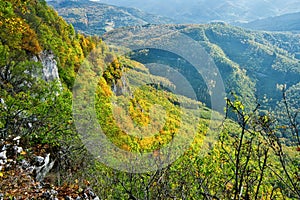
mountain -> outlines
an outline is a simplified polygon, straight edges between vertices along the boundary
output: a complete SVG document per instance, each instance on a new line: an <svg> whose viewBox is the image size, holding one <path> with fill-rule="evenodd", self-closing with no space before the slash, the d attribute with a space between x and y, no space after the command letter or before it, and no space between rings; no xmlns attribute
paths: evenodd
<svg viewBox="0 0 300 200"><path fill-rule="evenodd" d="M283 0L255 0L251 1L243 0L191 0L187 1L179 0L167 0L163 1L151 0L144 1L136 0L98 0L98 2L111 4L121 6L134 7L153 14L157 14L172 18L180 23L203 23L218 20L218 21L233 22L253 21L257 19L275 16L288 13L296 12L300 12L300 5L299 0L281 1Z"/></svg>
<svg viewBox="0 0 300 200"><path fill-rule="evenodd" d="M291 13L274 17L264 18L266 19L261 19L249 22L250 23L239 24L240 26L256 30L273 31L284 31L299 32L300 30L300 12L296 12L298 13Z"/></svg>
<svg viewBox="0 0 300 200"><path fill-rule="evenodd" d="M214 114L213 122L215 126L220 123L223 116L199 102L184 96L176 95L160 85L174 87L173 83L164 77L151 74L145 66L115 53L97 36L85 36L78 32L43 1L19 1L9 0L0 2L0 183L0 199L14 198L19 199L45 199L58 198L62 199L81 198L100 199L93 191L95 191L105 199L128 199L127 193L114 184L116 178L129 175L127 166L131 161L124 157L118 159L109 157L114 150L105 155L101 153L101 158L105 158L108 163L95 159L97 153L92 148L103 146L107 152L105 143L92 145L93 142L99 142L102 131L93 132L94 123L100 125L109 141L114 143L116 148L129 152L154 152L159 148L168 153L168 149L161 148L175 137L189 146L192 141L199 150L206 134L210 144L216 141L217 129L209 131L211 115ZM155 163L160 156L150 153L145 162L138 164L143 165L152 157ZM172 147L181 152L188 149L172 142ZM116 161L125 165L121 172L116 168ZM88 102L89 98L95 98L95 103ZM95 112L97 116L92 117L90 110ZM176 153L174 158L178 158L182 155ZM166 162L170 165L169 155ZM139 85L130 84L129 80ZM204 147L209 148L208 142Z"/></svg>
<svg viewBox="0 0 300 200"><path fill-rule="evenodd" d="M98 36L85 36L78 32L42 0L7 0L0 3L0 199L211 199L283 199L292 200L300 198L299 171L300 162L299 119L299 84L293 85L299 78L299 36L295 35L253 32L219 23L207 25L147 25L115 30L104 37L108 43L124 44L121 46L109 46ZM214 59L229 89L239 92L240 96L228 95L225 101L220 91L218 101L224 104L227 117L206 107L203 103L176 92L179 86L186 84L201 86L195 93L210 93L215 91L207 91L197 71L193 70L189 58L197 58L204 71L214 72L206 80L211 89L216 85L214 77L218 75L217 71L210 71L204 60L212 64L210 57ZM283 93L282 105L265 113L245 107L243 96L252 95L253 90L266 91L280 81L287 84L288 90ZM142 45L144 40L157 43L156 49L137 49L129 54L121 54L128 50L123 45ZM197 44L201 44L211 57L197 54ZM284 120L284 125L272 118L278 109ZM175 40L179 45L171 45L176 32L188 40ZM164 51L158 47L168 47L174 50ZM144 60L145 65L129 58ZM180 87L181 91L188 91L191 87ZM132 43L131 37L140 43ZM227 114L233 114L231 120Z"/></svg>
<svg viewBox="0 0 300 200"><path fill-rule="evenodd" d="M68 23L72 23L75 29L89 35L100 35L106 32L114 29L120 27L121 27L150 24L165 24L172 23L173 20L163 17L146 13L138 9L122 7L114 6L96 2L85 0L81 0L77 1L48 1L49 4L54 7L57 11Z"/></svg>
<svg viewBox="0 0 300 200"><path fill-rule="evenodd" d="M253 105L255 97L262 100L266 97L269 101L267 105L262 103L264 105L274 107L281 98L281 94L278 90L278 85L286 84L288 88L299 83L300 71L300 60L299 56L300 50L299 46L300 36L291 34L261 32L251 31L221 23L214 23L206 25L152 25L140 27L118 29L104 35L104 41L129 45L125 41L130 41L135 38L139 38L138 42L156 40L160 40L163 35L164 30L169 30L170 34L178 32L188 36L204 48L213 59L220 72L224 82L227 93L233 91L244 99L247 105ZM195 92L200 88L206 88L204 81L191 64L187 62L178 62L179 56L166 52L164 53L159 50L153 49L146 52L134 53L131 58L142 63L160 63L171 66L183 74L191 84ZM210 106L208 90L205 90L197 94L198 99Z"/></svg>

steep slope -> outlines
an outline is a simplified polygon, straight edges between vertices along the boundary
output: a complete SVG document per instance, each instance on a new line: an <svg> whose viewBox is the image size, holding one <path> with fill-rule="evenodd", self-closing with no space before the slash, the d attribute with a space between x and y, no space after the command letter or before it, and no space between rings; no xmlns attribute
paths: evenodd
<svg viewBox="0 0 300 200"><path fill-rule="evenodd" d="M172 23L172 20L167 18L149 14L137 9L114 6L91 1L85 0L78 1L49 1L48 3L54 7L58 12L67 22L72 23L76 30L80 31L86 34L93 35L100 35L110 30L121 27L150 24L161 24Z"/></svg>
<svg viewBox="0 0 300 200"><path fill-rule="evenodd" d="M42 1L30 0L9 0L0 2L0 183L0 199L177 199L185 198L190 199L299 199L299 148L283 146L274 132L282 130L286 132L283 126L275 130L269 116L254 112L247 113L239 101L227 101L229 108L238 115L239 123L234 123L196 101L170 92L175 84L163 77L150 73L153 68L147 68L143 65L111 51L109 47L96 37L88 38L78 33ZM195 26L169 26L184 31L198 41L214 40L217 44L224 40L218 38L218 27L225 33L224 25L203 27ZM45 60L57 65L61 84L57 80L43 79L42 72L46 64ZM284 43L286 35L276 35L276 39L266 34L272 42L281 37L283 48L298 53L298 47ZM143 173L136 173L136 165L153 164ZM104 151L98 152L93 156L86 151L104 147ZM91 133L100 124L106 136L102 137L99 129ZM83 125L94 125L74 128L77 119ZM202 34L198 32L199 28L209 37L203 39ZM216 27L214 38L208 31ZM108 143L114 143L113 149L106 149ZM299 84L289 90L293 95ZM154 29L159 33L158 26L146 26ZM89 103L88 98L95 99L96 103ZM121 150L124 154L114 154L116 150ZM136 160L137 156L145 156L143 160ZM179 144L188 142L185 149ZM230 34L234 32L231 27L227 27ZM169 161L175 154L176 160ZM220 122L224 130L220 132ZM128 82L135 83L129 87ZM103 139L109 142L100 143ZM88 115L80 119L86 112ZM73 88L72 95L69 88ZM85 133L79 135L80 130ZM265 41L258 44L269 43ZM212 42L207 42L210 47ZM89 88L94 84L95 88ZM293 39L297 41L296 35ZM98 196L91 189L97 192Z"/></svg>
<svg viewBox="0 0 300 200"><path fill-rule="evenodd" d="M0 1L0 183L0 199L16 198L21 199L37 198L65 198L82 196L75 189L70 187L67 180L64 187L54 180L62 181L55 174L59 173L63 177L69 173L77 162L73 154L66 150L67 145L70 149L78 148L82 145L72 123L72 107L71 94L68 88L72 87L76 70L87 55L100 40L96 38L88 38L75 32L74 28L63 20L54 10L47 6L45 2L32 0L22 1ZM53 178L47 178L51 169ZM62 158L63 153L66 157Z"/></svg>
<svg viewBox="0 0 300 200"><path fill-rule="evenodd" d="M87 106L96 109L97 117L96 122L100 123L108 138L112 141L121 149L134 152L153 151L170 141L175 135L187 141L195 139L195 145L202 144L204 134L209 135L208 128L212 111L200 103L182 96L179 98L163 88L158 87L150 81L172 87L172 83L162 77L151 75L148 69L136 62L131 61L115 54L98 37L87 37L75 32L73 26L67 23L51 8L43 1L28 0L28 1L0 1L0 144L0 198L17 198L21 199L34 198L88 198L99 199L92 191L90 187L98 188L98 192L102 191L104 198L119 196L110 189L101 190L106 187L112 187L102 177L113 177L115 173L112 169L93 159L92 152L88 153L86 148L90 145L84 146L85 139L81 137L78 127L75 127L75 118L88 111ZM83 107L81 111L74 108L75 101L72 97L80 99L79 106L83 105L90 91L88 87L93 79L98 91L93 91L92 96L96 96L96 103ZM125 71L131 71L130 80L146 86L142 88L130 88L134 96L123 94L124 85L128 80L123 76ZM43 75L43 70L46 66L44 57L58 68L58 72L53 79L46 79ZM167 114L161 109L155 110L155 123L147 131L142 132L144 137L138 137L129 133L133 131L140 132L147 129L153 115L151 105L160 104L166 109ZM86 72L83 85L79 80L81 70ZM91 122L89 118L77 118L80 123ZM128 111L128 117L122 118L123 110ZM89 134L89 126L84 126L84 133ZM219 119L213 122L219 124L222 116L216 113ZM104 185L99 188L98 180L103 181ZM112 99L122 104L112 104ZM209 142L214 142L215 134ZM190 131L197 136L191 137ZM104 173L99 175L95 178L97 173ZM91 187L89 181L94 182Z"/></svg>
<svg viewBox="0 0 300 200"><path fill-rule="evenodd" d="M250 23L240 24L240 26L256 30L275 31L284 31L299 32L300 30L300 12L296 12L298 13L292 13L269 18L261 19L249 22Z"/></svg>

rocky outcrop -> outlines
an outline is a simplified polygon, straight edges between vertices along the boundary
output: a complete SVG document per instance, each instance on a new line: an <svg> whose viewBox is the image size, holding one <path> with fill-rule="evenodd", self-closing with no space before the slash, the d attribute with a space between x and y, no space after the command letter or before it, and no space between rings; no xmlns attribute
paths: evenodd
<svg viewBox="0 0 300 200"><path fill-rule="evenodd" d="M116 80L112 85L112 89L113 93L117 96L125 95L126 94L130 94L130 89L127 83L126 77L123 75L120 79Z"/></svg>
<svg viewBox="0 0 300 200"><path fill-rule="evenodd" d="M22 137L18 136L10 140L1 140L0 145L0 172L3 170L9 170L17 166L24 171L35 174L35 178L38 182L42 182L44 178L51 169L52 169L55 162L50 160L50 154L48 154L44 157L40 156L36 156L34 160L36 161L34 163L30 163L28 160L24 159L18 161L18 157L19 158L27 154L26 152L20 144L20 140L21 138Z"/></svg>
<svg viewBox="0 0 300 200"><path fill-rule="evenodd" d="M37 56L32 59L37 62L39 62L38 61L42 63L43 68L42 69L42 76L44 80L49 81L58 80L59 82L59 75L58 71L57 62L53 53L54 52L48 51L43 51Z"/></svg>
<svg viewBox="0 0 300 200"><path fill-rule="evenodd" d="M5 139L0 139L0 200L7 199L35 199L56 200L60 199L77 200L99 200L100 198L95 194L91 188L79 186L76 182L69 186L68 185L56 186L44 179L47 174L52 168L55 161L51 158L49 153L45 155L38 155L32 150L34 149L22 147L22 137L18 136L14 138L9 137Z"/></svg>
<svg viewBox="0 0 300 200"><path fill-rule="evenodd" d="M43 67L43 77L46 81L50 81L54 80L59 79L58 69L57 66L57 62L53 53L45 51L41 53L40 57Z"/></svg>
<svg viewBox="0 0 300 200"><path fill-rule="evenodd" d="M35 177L37 181L42 182L44 178L53 167L55 162L55 161L50 162L50 154L47 154L45 158L41 157L36 157L36 160L40 160L39 164L40 163L44 163L40 166L35 166L36 176L37 177Z"/></svg>

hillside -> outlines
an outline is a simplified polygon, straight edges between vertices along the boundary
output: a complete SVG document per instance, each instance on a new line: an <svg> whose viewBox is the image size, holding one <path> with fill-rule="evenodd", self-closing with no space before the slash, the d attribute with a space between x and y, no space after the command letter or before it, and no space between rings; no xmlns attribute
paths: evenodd
<svg viewBox="0 0 300 200"><path fill-rule="evenodd" d="M173 84L166 78L149 74L149 70L141 64L115 54L97 37L86 37L75 31L72 25L68 24L52 9L44 2L29 1L22 1L0 2L1 15L0 28L0 62L0 93L1 97L0 106L0 179L0 197L25 199L32 198L77 198L81 197L95 199L100 198L92 192L91 187L105 198L112 196L117 197L121 195L126 198L127 194L116 185L118 192L110 190L112 182L116 179L121 180L123 175L128 176L126 171L121 174L110 167L114 166L94 159L94 152L88 147L94 136L84 125L84 132L80 132L80 125L92 122L81 116L85 113L90 114L88 108L96 109L97 116L96 123L101 125L107 137L117 146L121 149L132 152L151 152L163 146L175 136L190 142L194 142L195 149L199 149L205 133L208 137L208 142L212 143L216 140L217 132L208 131L211 121L211 114L215 112L210 110L201 103L183 96L178 97L167 90L158 88L155 84L163 84L172 88ZM97 89L92 96L96 96L96 103L83 107L91 88L85 88L92 83L97 84ZM222 116L216 112L213 122L215 126L221 122ZM152 105L160 104L163 109L156 109L153 114ZM128 112L129 117L123 117L122 112ZM126 96L124 90L133 94ZM98 181L104 181L101 188ZM136 83L126 87L131 82ZM153 126L147 126L151 122ZM80 80L82 74L84 79ZM89 136L87 141L85 135ZM141 130L144 135L140 135ZM113 99L116 103L112 104ZM183 146L174 146L178 148Z"/></svg>
<svg viewBox="0 0 300 200"><path fill-rule="evenodd" d="M0 199L136 199L285 199L292 200L300 198L299 171L300 154L298 99L299 84L290 87L299 76L298 59L294 58L299 51L298 35L275 34L252 32L223 24L199 25L171 25L167 26L149 25L126 28L109 33L105 38L108 44L96 36L88 37L78 32L43 1L29 0L9 0L0 3ZM201 99L201 94L211 94L216 83L212 77L217 76L217 70L201 80L185 59L169 51L142 49L127 54L123 52L128 45L142 45L145 38L161 46L172 44L173 31L179 31L194 42L172 46L175 52L186 52L187 58L200 58L194 54L193 44L201 44L216 62L226 84L238 93L225 96L221 89L217 96L224 114L211 109L196 99ZM281 104L276 108L285 120L284 124L274 118L273 111L262 113L258 104L254 109L247 105L256 101L250 98L258 87L253 77L260 81L262 89L272 88L279 80L288 83L288 91L283 90ZM272 83L264 85L259 70ZM132 37L137 38L138 43L130 42ZM209 83L207 88L203 85L203 79ZM130 58L142 59L143 63L135 61ZM113 40L115 47L109 46ZM273 74L274 80L269 79Z"/></svg>
<svg viewBox="0 0 300 200"><path fill-rule="evenodd" d="M271 17L252 21L248 23L243 24L239 24L240 26L256 30L273 31L284 31L297 32L297 34L300 30L300 12L296 12L298 13L291 13L274 17Z"/></svg>
<svg viewBox="0 0 300 200"><path fill-rule="evenodd" d="M267 98L269 102L266 106L274 107L277 101L281 100L281 95L276 86L284 83L289 87L299 83L300 68L299 55L299 35L268 33L250 31L228 25L221 23L214 23L207 25L158 25L130 28L126 28L110 32L105 35L104 40L113 44L129 46L125 41L130 41L137 37L139 42L155 40L159 40L162 36L159 30L169 30L174 33L177 31L190 37L204 48L213 59L221 74L227 92L233 91L243 98L248 105L254 103L253 99L257 98L261 100ZM146 53L134 54L131 58L143 63L159 62L173 67L178 70L186 77L193 87L196 92L198 88L204 88L206 87L201 76L194 71L194 67L187 63L176 61L179 57L169 53L163 54L158 50L151 50ZM198 99L210 106L208 91L197 94Z"/></svg>
<svg viewBox="0 0 300 200"><path fill-rule="evenodd" d="M276 88L278 84L283 84L287 83L288 87L298 83L299 57L300 53L299 46L299 36L297 35L274 33L262 33L247 31L232 26L222 25L222 23L216 23L208 26L204 25L198 26L178 26L181 30L181 32L186 34L198 41L200 37L200 43L214 59L225 80L227 93L232 90L241 95L249 102L256 96L260 99L266 98L270 100L268 104L274 106L281 96ZM75 2L63 2L56 8L65 6L74 13L78 9L74 8L79 6L88 8L97 5L100 7L105 5L98 3L84 3L83 1ZM194 81L193 85L195 90L200 87L205 88L202 78L189 77ZM199 94L198 98L209 106L210 102L207 92L203 94ZM98 33L92 27L79 27L78 30L93 33ZM239 76L232 79L233 75L236 71L240 71ZM103 11L101 13L111 9L109 7L102 7ZM134 58L143 63L146 58ZM281 69L287 67L285 63L294 69ZM172 63L170 60L164 62L168 64ZM154 26L159 30L162 26ZM118 34L119 29L112 33ZM171 29L177 27L175 26L170 26ZM104 19L98 16L98 19ZM122 32L127 29L121 29ZM223 70L227 68L228 72ZM104 23L101 27L106 26ZM68 19L70 15L65 17ZM187 69L185 73L189 73ZM115 38L112 35L112 40ZM234 5L232 2L230 5ZM148 15L151 17L154 15ZM164 23L164 21L159 22Z"/></svg>
<svg viewBox="0 0 300 200"><path fill-rule="evenodd" d="M261 18L270 17L300 11L299 0L294 0L287 1L277 0L273 1L267 0L255 0L251 1L243 0L191 0L188 2L181 0L174 1L170 0L161 1L151 0L145 1L133 0L97 0L100 2L114 5L138 8L146 12L165 16L173 19L180 23L194 23L198 24L213 21L237 22L252 21Z"/></svg>
<svg viewBox="0 0 300 200"><path fill-rule="evenodd" d="M72 123L72 96L69 89L74 83L76 71L89 52L100 42L99 38L89 38L75 32L73 26L68 24L52 9L43 1L27 0L29 1L0 1L0 119L0 199L7 199L11 198L24 199L34 198L39 199L78 197L84 195L95 198L97 196L88 194L93 191L84 186L81 195L65 180L62 184L60 177L67 177L74 171L75 157L71 151L82 146ZM78 158L84 155L89 156L85 151Z"/></svg>
<svg viewBox="0 0 300 200"><path fill-rule="evenodd" d="M79 1L48 1L49 4L54 7L57 11L68 23L72 23L75 29L83 33L90 35L101 35L105 32L121 27L141 25L150 24L166 24L174 22L166 17L161 17L156 15L152 15L133 8L119 7L86 0L81 0Z"/></svg>

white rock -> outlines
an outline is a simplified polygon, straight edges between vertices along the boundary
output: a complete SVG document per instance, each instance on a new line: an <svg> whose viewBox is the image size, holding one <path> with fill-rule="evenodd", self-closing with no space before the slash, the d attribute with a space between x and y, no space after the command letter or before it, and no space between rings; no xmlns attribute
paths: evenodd
<svg viewBox="0 0 300 200"><path fill-rule="evenodd" d="M21 137L19 136L16 137L12 140L17 141L21 139Z"/></svg>
<svg viewBox="0 0 300 200"><path fill-rule="evenodd" d="M22 168L24 169L28 169L30 167L30 163L23 159L21 162Z"/></svg>
<svg viewBox="0 0 300 200"><path fill-rule="evenodd" d="M29 167L25 170L29 172L30 173L34 173L32 172L36 169L35 168L34 166L31 166Z"/></svg>
<svg viewBox="0 0 300 200"><path fill-rule="evenodd" d="M0 153L0 159L5 160L7 159L6 154L6 150L1 152Z"/></svg>
<svg viewBox="0 0 300 200"><path fill-rule="evenodd" d="M44 160L45 164L45 165L49 165L48 164L50 160L50 154L47 154L45 158L45 162Z"/></svg>
<svg viewBox="0 0 300 200"><path fill-rule="evenodd" d="M45 157L44 164L42 166L38 167L35 168L36 172L36 180L40 182L41 182L48 172L53 168L55 161L50 162L50 154L47 154L46 159Z"/></svg>
<svg viewBox="0 0 300 200"><path fill-rule="evenodd" d="M36 161L38 165L42 165L44 161L44 158L40 156L36 156L35 158L35 162Z"/></svg>
<svg viewBox="0 0 300 200"><path fill-rule="evenodd" d="M53 53L45 51L41 53L39 57L41 62L42 62L43 68L43 76L44 80L49 81L50 81L54 80L59 79L58 69L57 66L57 62L54 57L55 57Z"/></svg>
<svg viewBox="0 0 300 200"><path fill-rule="evenodd" d="M19 154L20 153L23 151L23 148L18 146L13 146L14 151Z"/></svg>
<svg viewBox="0 0 300 200"><path fill-rule="evenodd" d="M52 51L44 51L38 55L33 57L33 60L37 62L39 61L41 62L43 67L42 70L42 78L46 81L50 81L57 80L60 82L58 70L57 63L55 56ZM33 75L36 76L37 74Z"/></svg>
<svg viewBox="0 0 300 200"><path fill-rule="evenodd" d="M6 145L4 145L1 150L1 151L5 151L7 149Z"/></svg>

